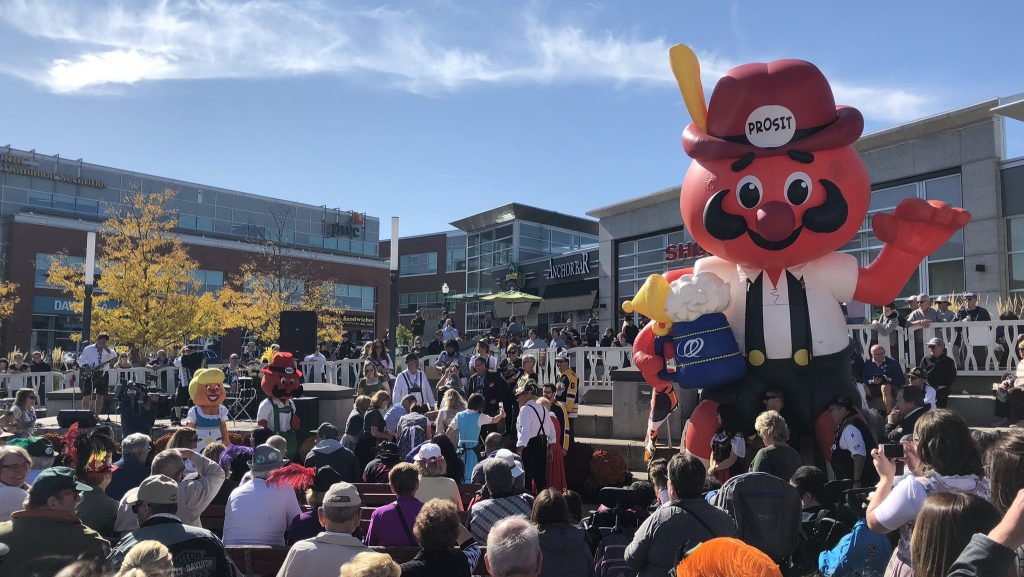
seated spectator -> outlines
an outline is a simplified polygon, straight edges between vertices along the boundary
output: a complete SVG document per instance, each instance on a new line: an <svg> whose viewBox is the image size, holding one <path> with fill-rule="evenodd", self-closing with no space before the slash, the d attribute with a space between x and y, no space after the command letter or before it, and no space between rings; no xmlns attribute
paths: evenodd
<svg viewBox="0 0 1024 577"><path fill-rule="evenodd" d="M533 499L527 494L517 494L513 492L513 483L512 470L504 460L496 458L486 460L484 464L485 485L490 498L474 504L469 513L469 529L474 538L480 541L486 541L491 528L499 521L508 517L519 515L529 517L532 512Z"/></svg>
<svg viewBox="0 0 1024 577"><path fill-rule="evenodd" d="M339 439L340 433L334 425L324 422L318 428L316 432L316 444L305 457L304 466L316 470L324 466L330 466L341 476L340 480L350 483L357 483L361 481L362 477L357 458L353 452L343 446Z"/></svg>
<svg viewBox="0 0 1024 577"><path fill-rule="evenodd" d="M224 450L219 459L219 465L225 472L226 478L215 497L210 504L215 505L226 506L231 493L245 480L250 471L248 463L251 459L253 451L250 447L234 444Z"/></svg>
<svg viewBox="0 0 1024 577"><path fill-rule="evenodd" d="M250 448L254 448L262 444L267 444L267 441L275 435L272 430L266 427L257 427L252 433L250 437Z"/></svg>
<svg viewBox="0 0 1024 577"><path fill-rule="evenodd" d="M856 410L852 400L842 395L837 395L830 400L827 411L836 425L835 438L832 450L831 464L836 479L853 480L854 487L869 486L879 477L868 456L870 449L876 446L874 439L867 425Z"/></svg>
<svg viewBox="0 0 1024 577"><path fill-rule="evenodd" d="M177 500L180 494L180 488L174 480L164 475L155 475L148 478L138 487L128 492L124 497L137 515L139 528L122 537L106 561L106 570L117 571L124 568L124 562L136 545L143 542L154 541L162 544L170 551L176 575L193 575L198 573L198 568L203 568L206 575L213 577L232 577L236 575L234 566L228 557L220 540L208 530L184 524L175 514L178 508Z"/></svg>
<svg viewBox="0 0 1024 577"><path fill-rule="evenodd" d="M355 452L359 437L362 433L365 413L369 410L371 403L370 397L365 395L358 395L354 402L353 408L346 421L344 437L342 439L342 446Z"/></svg>
<svg viewBox="0 0 1024 577"><path fill-rule="evenodd" d="M759 415L755 421L755 430L764 443L764 448L760 449L752 461L750 470L756 472L765 472L788 482L792 475L803 464L800 454L787 444L790 434L787 423L777 411L765 411Z"/></svg>
<svg viewBox="0 0 1024 577"><path fill-rule="evenodd" d="M38 397L34 389L26 387L16 391L14 405L1 417L5 421L4 430L13 433L15 437L27 438L34 436L37 425L37 418L35 407Z"/></svg>
<svg viewBox="0 0 1024 577"><path fill-rule="evenodd" d="M885 347L877 343L870 348L870 357L863 367L859 381L865 385L865 397L871 407L882 410L883 398L882 391L884 387L899 389L906 384L906 377L898 361L891 357L886 355Z"/></svg>
<svg viewBox="0 0 1024 577"><path fill-rule="evenodd" d="M109 486L112 476L112 465L108 456L107 460L95 464L90 463L88 467L83 463L79 468L76 477L94 490L83 493L81 502L76 506L76 513L83 524L96 531L107 540L112 543L116 543L118 536L114 528L115 527L119 503L104 492Z"/></svg>
<svg viewBox="0 0 1024 577"><path fill-rule="evenodd" d="M274 435L267 439L266 444L274 448L284 457L288 456L287 443L287 439L280 435Z"/></svg>
<svg viewBox="0 0 1024 577"><path fill-rule="evenodd" d="M526 493L525 484L525 471L520 457L515 453L507 449L499 448L492 452L489 457L477 464L474 468L473 479L473 483L484 485L483 489L486 494L484 471L486 462L491 459L498 459L504 461L508 466L513 476L513 481L512 492L515 494L521 494ZM500 447L503 441L503 437L498 433L493 433L487 437L489 438L493 435L498 435L495 444ZM488 445L485 440L485 447Z"/></svg>
<svg viewBox="0 0 1024 577"><path fill-rule="evenodd" d="M82 524L74 513L82 492L93 490L89 486L76 482L73 470L67 467L52 467L41 472L29 490L25 508L13 513L10 520L0 524L0 542L8 547L9 551L0 566L0 576L11 577L31 574L34 563L42 556L68 556L74 559L103 560L109 551L109 543L96 532Z"/></svg>
<svg viewBox="0 0 1024 577"><path fill-rule="evenodd" d="M440 449L446 464L446 471L443 476L453 480L457 484L463 484L465 475L465 468L463 463L456 450L455 445L447 436L441 433L435 433L430 442L437 445Z"/></svg>
<svg viewBox="0 0 1024 577"><path fill-rule="evenodd" d="M426 405L415 404L408 413L399 419L397 430L398 435L397 442L402 459L408 462L413 456L414 451L431 437L432 425L425 415L427 409Z"/></svg>
<svg viewBox="0 0 1024 577"><path fill-rule="evenodd" d="M36 477L44 470L54 466L56 454L50 441L43 437L32 437L30 438L14 438L9 440L6 445L10 447L14 446L23 448L28 454L32 461L31 467L26 477L26 483L32 485Z"/></svg>
<svg viewBox="0 0 1024 577"><path fill-rule="evenodd" d="M426 502L417 517L413 530L415 536L421 548L413 559L401 565L401 576L406 577L428 577L433 576L458 577L468 577L473 574L482 553L478 544L459 522L455 506L447 499L433 499ZM454 550L455 546L459 546L461 550Z"/></svg>
<svg viewBox="0 0 1024 577"><path fill-rule="evenodd" d="M662 506L670 501L667 489L668 474L667 469L667 460L663 458L652 459L648 465L648 477L654 487L659 507Z"/></svg>
<svg viewBox="0 0 1024 577"><path fill-rule="evenodd" d="M549 488L540 492L534 502L531 518L532 522L537 525L539 532L539 541L544 560L540 577L592 577L594 573L593 566L594 562L584 531L574 525L567 503L561 492Z"/></svg>
<svg viewBox="0 0 1024 577"><path fill-rule="evenodd" d="M401 573L400 566L392 560L391 556L383 553L369 552L357 554L352 560L341 567L340 577L400 577Z"/></svg>
<svg viewBox="0 0 1024 577"><path fill-rule="evenodd" d="M986 499L967 493L938 492L930 495L926 498L915 521L911 539L911 556L915 577L945 577L958 556L966 547L974 534L988 533L1000 521L1000 515Z"/></svg>
<svg viewBox="0 0 1024 577"><path fill-rule="evenodd" d="M908 385L909 386L921 389L924 393L924 402L930 408L936 408L937 398L937 394L935 388L928 383L927 373L918 366L907 371ZM887 408L890 412L895 406L895 396L890 396L886 402Z"/></svg>
<svg viewBox="0 0 1024 577"><path fill-rule="evenodd" d="M1010 575L1015 575L1018 570L1018 558L1014 553L1024 546L1024 489L1017 496L1001 521L987 535L975 534L968 545L952 565L946 577L980 577Z"/></svg>
<svg viewBox="0 0 1024 577"><path fill-rule="evenodd" d="M513 516L496 522L488 535L485 562L489 574L494 577L539 577L543 566L543 554L541 550L538 529L523 517Z"/></svg>
<svg viewBox="0 0 1024 577"><path fill-rule="evenodd" d="M928 383L936 389L936 399L933 408L945 408L957 374L957 368L955 362L946 353L945 342L941 339L936 337L929 340L927 344L928 354L919 362L919 366L926 374Z"/></svg>
<svg viewBox="0 0 1024 577"><path fill-rule="evenodd" d="M406 416L416 404L416 395L408 394L400 399L400 402L392 406L384 415L384 419L387 432L391 434L394 439L397 439L399 434L399 423L402 417Z"/></svg>
<svg viewBox="0 0 1024 577"><path fill-rule="evenodd" d="M801 498L802 522L806 531L820 517L822 512L826 515L831 514L835 506L835 501L826 489L828 481L827 474L816 466L802 466L795 471L790 480L790 484L797 490Z"/></svg>
<svg viewBox="0 0 1024 577"><path fill-rule="evenodd" d="M987 471L991 486L991 502L1000 514L1009 515L1015 499L1024 487L1024 432L1018 429L1009 431L1005 436L997 440L985 461ZM1020 560L1020 567L1024 567L1024 547L1017 549L1017 555Z"/></svg>
<svg viewBox="0 0 1024 577"><path fill-rule="evenodd" d="M582 508L582 498L580 494L571 490L563 491L563 496L567 503L574 526L580 526L583 517Z"/></svg>
<svg viewBox="0 0 1024 577"><path fill-rule="evenodd" d="M319 510L327 493L334 484L343 482L339 474L331 466L327 465L317 469L313 475L312 485L305 492L305 503L311 510L302 512L291 520L287 533L287 543L289 547L302 540L312 538L325 530L319 519ZM305 478L302 482L309 482ZM286 470L287 468L278 471Z"/></svg>
<svg viewBox="0 0 1024 577"><path fill-rule="evenodd" d="M668 464L668 490L671 501L657 510L641 524L625 551L625 559L631 568L638 571L640 577L664 577L671 568L675 566L679 549L684 546L691 547L697 543L718 537L733 537L737 531L736 523L725 512L710 505L702 496L707 471L700 459L687 451L673 456Z"/></svg>
<svg viewBox="0 0 1024 577"><path fill-rule="evenodd" d="M203 456L212 461L218 463L221 456L227 447L221 442L212 441L208 443L202 451Z"/></svg>
<svg viewBox="0 0 1024 577"><path fill-rule="evenodd" d="M268 444L257 447L253 452L253 458L249 465L253 477L242 484L231 493L225 510L224 529L224 544L229 545L264 545L282 548L285 544L285 533L292 519L301 512L294 491L289 487L271 487L265 482L268 475L288 462L278 450Z"/></svg>
<svg viewBox="0 0 1024 577"><path fill-rule="evenodd" d="M401 457L397 445L390 442L383 442L377 448L377 452L376 457L368 463L364 470L363 475L364 482L371 483L378 483L387 482L389 478L389 473L394 466L401 462Z"/></svg>
<svg viewBox="0 0 1024 577"><path fill-rule="evenodd" d="M463 511L464 507L458 485L455 481L445 476L446 464L439 446L433 443L424 443L419 449L413 460L420 474L419 486L415 496L418 500L424 503L433 499L446 499L453 502L456 506L458 511Z"/></svg>
<svg viewBox="0 0 1024 577"><path fill-rule="evenodd" d="M186 525L201 527L201 515L214 499L225 479L225 472L218 464L189 449L167 449L157 454L153 459L151 469L152 475L165 475L177 483L178 491L176 516ZM133 512L123 497L119 504L115 530L120 533L132 531L138 528L137 516ZM197 472L185 475L185 459L193 464Z"/></svg>
<svg viewBox="0 0 1024 577"><path fill-rule="evenodd" d="M718 406L717 411L719 426L711 441L712 451L710 474L723 483L733 476L747 472L746 443L742 433L742 424L739 413L735 405L726 403Z"/></svg>
<svg viewBox="0 0 1024 577"><path fill-rule="evenodd" d="M415 496L419 483L419 474L416 467L407 463L398 463L390 470L388 478L391 489L396 496L396 501L378 508L372 513L364 542L370 546L416 546L417 542L411 529L423 505Z"/></svg>
<svg viewBox="0 0 1024 577"><path fill-rule="evenodd" d="M0 446L0 522L9 521L11 513L23 509L24 502L28 495L29 485L25 482L31 466L31 458L24 448L16 446Z"/></svg>
<svg viewBox="0 0 1024 577"><path fill-rule="evenodd" d="M990 494L989 482L983 478L983 468L978 450L962 417L948 410L935 410L927 412L918 419L914 431L915 442L904 443L905 461L910 473L895 481L896 465L876 448L871 452L881 478L868 503L866 515L868 527L878 533L885 534L900 530L900 542L888 566L898 575L912 574L910 543L914 522L928 494L941 491L970 493L985 498Z"/></svg>
<svg viewBox="0 0 1024 577"><path fill-rule="evenodd" d="M113 463L113 469L111 480L106 489L106 495L118 502L128 490L138 487L144 479L150 475L150 467L147 462L151 453L153 446L151 438L147 435L140 433L134 433L123 438L121 442L121 458Z"/></svg>
<svg viewBox="0 0 1024 577"><path fill-rule="evenodd" d="M1020 358L1024 351L1024 341L1020 341L1017 348L1018 364L1015 373L1006 373L1000 382L993 384L993 393L995 397L995 416L1002 418L992 426L1011 426L1020 424L1024 419L1024 362L1020 362Z"/></svg>
<svg viewBox="0 0 1024 577"><path fill-rule="evenodd" d="M117 577L173 577L174 573L173 556L167 547L157 541L150 540L136 543L128 552L121 564Z"/></svg>
<svg viewBox="0 0 1024 577"><path fill-rule="evenodd" d="M335 574L339 567L353 560L356 556L369 550L361 541L351 534L359 527L361 499L358 490L351 484L344 482L332 484L324 495L322 504L316 510L319 521L326 529L314 537L296 542L289 551L282 566L277 575L283 577L330 576Z"/></svg>
<svg viewBox="0 0 1024 577"><path fill-rule="evenodd" d="M904 437L913 433L914 427L919 417L925 413L929 408L924 399L924 390L911 386L902 388L897 392L893 409L888 416L885 428L886 442L892 444L900 443Z"/></svg>

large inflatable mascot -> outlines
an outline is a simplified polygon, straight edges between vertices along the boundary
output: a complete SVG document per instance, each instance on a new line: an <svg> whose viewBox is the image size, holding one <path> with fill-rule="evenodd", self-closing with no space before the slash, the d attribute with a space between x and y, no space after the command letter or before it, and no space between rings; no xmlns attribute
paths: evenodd
<svg viewBox="0 0 1024 577"><path fill-rule="evenodd" d="M223 404L226 398L225 374L219 369L213 368L204 368L194 372L189 385L189 393L194 405L189 411L186 417L187 426L196 430L199 440L198 451L202 451L209 443L219 442L227 446L231 445L227 424L229 417L229 412Z"/></svg>
<svg viewBox="0 0 1024 577"><path fill-rule="evenodd" d="M724 74L706 105L697 58L687 46L673 46L669 58L692 121L685 129L681 143L692 161L681 188L680 209L684 227L711 256L699 259L692 268L651 276L638 294L622 307L653 319L633 342L634 362L654 389L647 450L653 451L660 424L677 405L673 385L702 389L701 402L690 417L685 446L700 458L709 458L719 403L734 403L748 431L762 407L761 398L766 389L784 392L787 418L797 433L811 435L817 427L831 437L833 425L820 420L829 398L840 393L857 399L851 378L849 337L841 304L855 301L879 305L891 302L926 256L940 247L970 220L970 213L938 201L905 198L892 213L878 213L872 219L873 230L883 247L873 263L862 268L854 255L835 252L856 236L869 207L871 191L867 169L852 146L864 129L862 114L854 108L836 105L829 83L815 66L799 59L740 65ZM718 293L727 285L728 298Z"/></svg>
<svg viewBox="0 0 1024 577"><path fill-rule="evenodd" d="M276 434L283 436L288 441L288 456L294 456L298 448L296 432L301 424L292 397L302 397L303 391L300 381L302 375L292 354L287 352L276 352L269 364L262 369L263 374L261 388L268 397L261 402L257 410L257 422L260 427L268 427Z"/></svg>

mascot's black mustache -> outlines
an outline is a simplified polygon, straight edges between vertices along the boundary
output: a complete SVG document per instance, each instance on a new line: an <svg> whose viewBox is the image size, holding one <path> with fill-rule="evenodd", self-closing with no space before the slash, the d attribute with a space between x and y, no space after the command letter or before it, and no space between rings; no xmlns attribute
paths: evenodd
<svg viewBox="0 0 1024 577"><path fill-rule="evenodd" d="M278 386L274 386L272 390L273 397L280 398L288 398L301 397L303 394L303 388L300 386L290 391L283 389Z"/></svg>
<svg viewBox="0 0 1024 577"><path fill-rule="evenodd" d="M819 179L826 192L826 199L821 205L805 210L801 225L814 233L829 233L837 231L848 221L848 205L839 187L827 179ZM710 198L704 209L704 226L710 235L719 240L731 240L739 237L749 230L745 218L726 212L723 207L723 202L730 189L723 189Z"/></svg>

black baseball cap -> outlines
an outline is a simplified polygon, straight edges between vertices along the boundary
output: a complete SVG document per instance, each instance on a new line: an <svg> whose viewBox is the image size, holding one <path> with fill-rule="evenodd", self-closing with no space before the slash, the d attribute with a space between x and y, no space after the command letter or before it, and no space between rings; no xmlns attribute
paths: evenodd
<svg viewBox="0 0 1024 577"><path fill-rule="evenodd" d="M91 491L92 487L76 481L74 470L68 467L51 467L40 472L29 490L30 496L40 498L44 500L64 490L75 490L81 492Z"/></svg>

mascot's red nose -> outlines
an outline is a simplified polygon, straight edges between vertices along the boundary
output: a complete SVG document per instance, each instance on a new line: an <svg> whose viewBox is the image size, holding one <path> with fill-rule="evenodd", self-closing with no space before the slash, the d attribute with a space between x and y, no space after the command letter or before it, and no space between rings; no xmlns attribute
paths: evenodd
<svg viewBox="0 0 1024 577"><path fill-rule="evenodd" d="M772 201L765 204L757 210L757 217L756 230L760 236L769 241L780 241L785 239L793 233L795 222L795 216L789 204L777 201Z"/></svg>

